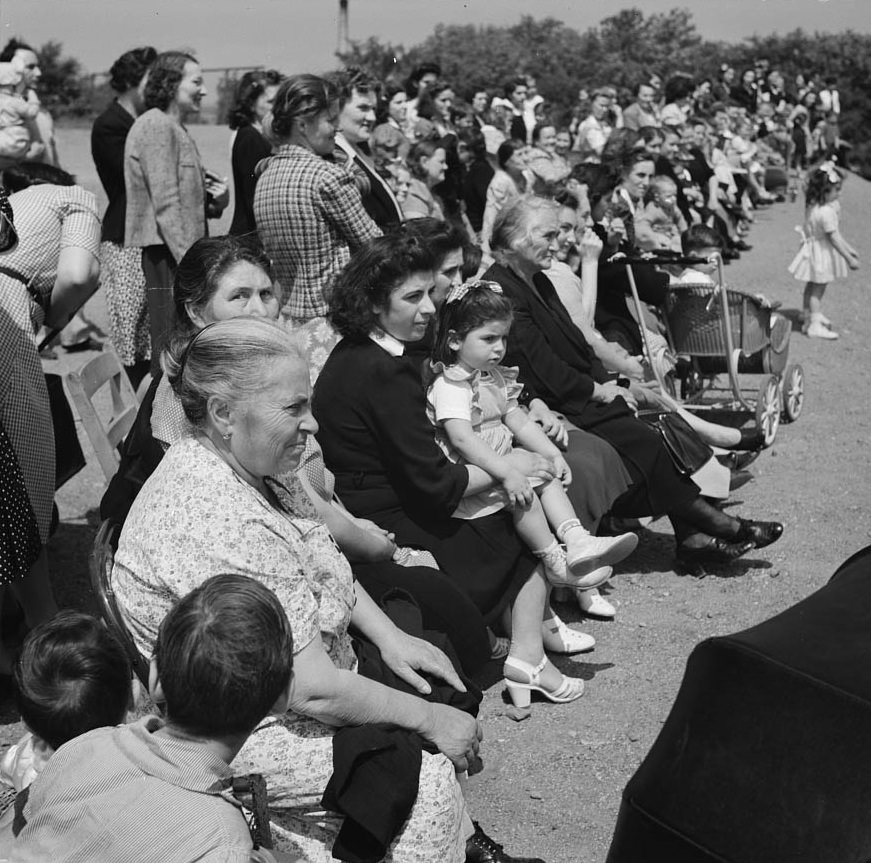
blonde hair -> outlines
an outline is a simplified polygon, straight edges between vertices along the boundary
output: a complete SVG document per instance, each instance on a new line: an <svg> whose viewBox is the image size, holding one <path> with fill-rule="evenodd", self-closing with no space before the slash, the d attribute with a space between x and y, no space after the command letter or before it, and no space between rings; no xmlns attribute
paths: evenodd
<svg viewBox="0 0 871 863"><path fill-rule="evenodd" d="M296 341L276 322L261 318L240 317L210 324L190 338L176 338L164 351L161 358L161 366L189 421L198 428L202 428L207 416L209 399L214 398L233 404L258 393L268 385L268 372L275 361L288 358L297 359L305 367L306 360Z"/></svg>

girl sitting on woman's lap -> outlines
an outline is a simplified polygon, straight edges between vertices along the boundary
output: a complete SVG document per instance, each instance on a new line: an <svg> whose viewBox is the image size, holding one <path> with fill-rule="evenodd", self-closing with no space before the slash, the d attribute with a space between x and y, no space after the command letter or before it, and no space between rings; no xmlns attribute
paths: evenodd
<svg viewBox="0 0 871 863"><path fill-rule="evenodd" d="M578 520L564 489L571 481L571 472L561 452L518 406L517 397L522 389L515 369L500 366L512 320L511 305L497 284L490 282L471 282L452 289L438 312L438 325L431 367L436 376L428 391L428 415L437 429L436 438L450 459L476 465L502 485L462 500L453 516L473 519L511 506L517 531L544 566L550 584L586 589L601 585L612 573L609 565L625 558L638 545L635 534L594 538ZM503 457L513 451L515 439L525 449L547 457L555 467L555 477L545 482L530 479ZM564 552L550 528L567 547Z"/></svg>

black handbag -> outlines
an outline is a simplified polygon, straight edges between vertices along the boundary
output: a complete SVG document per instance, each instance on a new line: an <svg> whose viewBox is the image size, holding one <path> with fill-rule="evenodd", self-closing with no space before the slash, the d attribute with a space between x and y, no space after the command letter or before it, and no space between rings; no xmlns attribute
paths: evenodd
<svg viewBox="0 0 871 863"><path fill-rule="evenodd" d="M678 472L685 476L692 475L711 459L713 451L698 435L681 415L675 412L665 412L658 414L653 426L657 429Z"/></svg>
<svg viewBox="0 0 871 863"><path fill-rule="evenodd" d="M61 375L46 373L45 378L49 399L55 443L55 489L57 490L85 467L86 463L83 451L80 445L73 414L64 390Z"/></svg>

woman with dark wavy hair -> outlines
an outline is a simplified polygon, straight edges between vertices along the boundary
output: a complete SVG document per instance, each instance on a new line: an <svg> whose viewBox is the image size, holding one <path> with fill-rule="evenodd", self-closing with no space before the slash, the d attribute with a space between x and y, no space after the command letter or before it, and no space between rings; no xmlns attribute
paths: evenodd
<svg viewBox="0 0 871 863"><path fill-rule="evenodd" d="M189 54L174 51L159 54L150 70L144 92L145 112L135 122L129 133L125 148L124 174L127 193L125 245L141 248L150 326L153 373L158 367L158 358L172 324L172 283L177 264L194 241L208 234L206 218L218 218L230 200L227 180L203 168L195 142L185 127L185 122L199 111L202 100L207 93L200 64Z"/></svg>
<svg viewBox="0 0 871 863"><path fill-rule="evenodd" d="M237 86L235 101L228 113L228 124L233 133L231 137L231 159L235 206L229 233L235 235L250 233L256 230L253 208L254 191L256 183L255 168L260 161L272 153L272 145L263 133L263 121L271 111L274 98L283 77L277 70L256 70L243 74Z"/></svg>
<svg viewBox="0 0 871 863"><path fill-rule="evenodd" d="M91 135L91 152L101 182L108 198L108 205L103 218L101 242L101 283L105 286L112 342L135 388L147 371L151 352L144 277L141 262L141 248L125 246L126 189L124 181L124 152L126 140L135 120L144 111L144 93L147 71L157 56L157 51L151 46L130 50L117 59L110 69L110 85L117 94L116 98L94 122Z"/></svg>

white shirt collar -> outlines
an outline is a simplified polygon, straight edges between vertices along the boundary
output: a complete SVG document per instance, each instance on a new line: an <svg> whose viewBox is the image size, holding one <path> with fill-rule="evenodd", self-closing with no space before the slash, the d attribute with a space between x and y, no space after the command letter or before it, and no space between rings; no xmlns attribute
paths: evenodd
<svg viewBox="0 0 871 863"><path fill-rule="evenodd" d="M370 332L369 337L373 342L394 357L404 356L405 344L388 333L379 329Z"/></svg>

